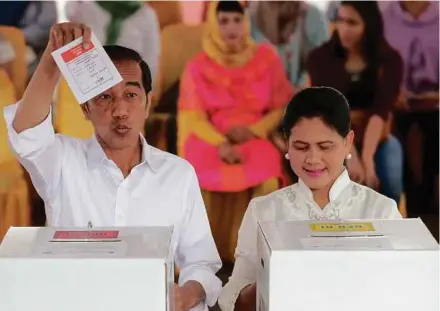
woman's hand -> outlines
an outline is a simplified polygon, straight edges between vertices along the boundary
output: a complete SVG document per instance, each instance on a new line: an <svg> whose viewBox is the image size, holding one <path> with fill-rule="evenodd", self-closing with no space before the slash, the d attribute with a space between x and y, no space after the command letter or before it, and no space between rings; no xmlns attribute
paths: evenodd
<svg viewBox="0 0 440 311"><path fill-rule="evenodd" d="M363 161L364 162L365 172L365 185L373 189L378 190L379 188L380 183L378 178L376 174L376 170L374 160L372 159L368 159Z"/></svg>
<svg viewBox="0 0 440 311"><path fill-rule="evenodd" d="M235 149L231 143L227 142L220 145L218 151L219 151L219 155L222 161L228 164L240 164L242 160L240 155L236 149Z"/></svg>
<svg viewBox="0 0 440 311"><path fill-rule="evenodd" d="M254 138L254 136L252 132L246 127L235 127L231 129L230 129L228 133L227 134L228 139L233 143L238 144L243 143L253 138Z"/></svg>
<svg viewBox="0 0 440 311"><path fill-rule="evenodd" d="M353 150L352 154L352 158L348 160L347 161L347 168L350 178L351 179L356 182L361 184L365 182L366 173L362 162L359 157L357 152Z"/></svg>
<svg viewBox="0 0 440 311"><path fill-rule="evenodd" d="M238 298L235 304L235 310L240 311L256 311L256 283L249 285L242 289Z"/></svg>

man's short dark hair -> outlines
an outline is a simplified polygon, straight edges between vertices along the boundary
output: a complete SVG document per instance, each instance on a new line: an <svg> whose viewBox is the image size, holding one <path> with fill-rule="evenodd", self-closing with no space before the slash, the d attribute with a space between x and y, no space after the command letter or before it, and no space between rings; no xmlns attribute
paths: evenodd
<svg viewBox="0 0 440 311"><path fill-rule="evenodd" d="M151 72L149 67L147 63L143 60L141 55L136 51L132 49L125 47L117 45L105 45L103 48L108 55L112 61L133 61L138 63L141 69L142 73L142 83L147 95L152 89L152 83Z"/></svg>
<svg viewBox="0 0 440 311"><path fill-rule="evenodd" d="M350 108L347 100L342 93L333 88L327 87L312 87L301 90L292 98L287 106L283 121L283 127L285 135L289 137L292 129L300 120L304 119L319 118L328 126L336 131L341 137L346 137L350 130L351 125L350 118Z"/></svg>

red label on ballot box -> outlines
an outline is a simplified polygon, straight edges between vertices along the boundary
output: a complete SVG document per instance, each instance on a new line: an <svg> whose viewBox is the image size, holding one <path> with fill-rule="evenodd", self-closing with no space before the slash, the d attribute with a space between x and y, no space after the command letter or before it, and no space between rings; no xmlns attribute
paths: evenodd
<svg viewBox="0 0 440 311"><path fill-rule="evenodd" d="M56 231L54 235L54 239L63 240L86 240L91 239L96 240L103 239L114 239L118 238L119 234L119 231L113 231L115 230L111 231Z"/></svg>

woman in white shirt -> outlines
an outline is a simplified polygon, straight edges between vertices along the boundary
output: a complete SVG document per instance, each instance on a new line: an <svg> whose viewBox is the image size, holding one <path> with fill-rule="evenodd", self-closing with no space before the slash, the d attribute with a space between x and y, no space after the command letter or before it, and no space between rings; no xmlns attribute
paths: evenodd
<svg viewBox="0 0 440 311"><path fill-rule="evenodd" d="M349 160L355 134L350 128L349 106L344 96L335 89L327 87L314 87L302 90L293 97L287 107L283 121L283 126L288 142L288 152L286 156L299 179L297 184L281 189L266 196L253 199L250 203L243 220L239 233L238 242L235 254L236 261L232 275L222 292L219 299L220 308L224 311L241 310L256 310L256 280L258 261L256 246L257 232L257 220L273 221L298 220L336 220L359 219L398 219L402 218L394 201L366 187L351 181L344 165L345 160Z"/></svg>

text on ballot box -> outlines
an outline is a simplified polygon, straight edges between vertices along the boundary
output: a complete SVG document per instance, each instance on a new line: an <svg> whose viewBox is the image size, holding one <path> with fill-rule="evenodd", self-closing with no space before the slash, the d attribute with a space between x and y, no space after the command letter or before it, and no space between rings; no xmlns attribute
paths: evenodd
<svg viewBox="0 0 440 311"><path fill-rule="evenodd" d="M439 246L426 227L420 219L406 219L404 220L370 220L339 222L330 221L320 222L313 221L259 222L257 244L258 255L257 300L258 311L297 310L308 311L322 310L331 311L361 311L384 310L415 311L413 310L439 311Z"/></svg>
<svg viewBox="0 0 440 311"><path fill-rule="evenodd" d="M174 266L172 246L172 227L150 227L110 229L69 229L10 227L0 247L0 310L17 311L42 310L49 311L60 311L96 310L115 311L125 310L136 311L163 311L172 310L174 278Z"/></svg>
<svg viewBox="0 0 440 311"><path fill-rule="evenodd" d="M84 103L105 91L123 80L115 66L94 34L92 34L89 46L86 50L83 45L83 36L53 52L52 55L63 76L66 80L75 97L80 104Z"/></svg>

